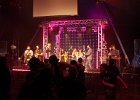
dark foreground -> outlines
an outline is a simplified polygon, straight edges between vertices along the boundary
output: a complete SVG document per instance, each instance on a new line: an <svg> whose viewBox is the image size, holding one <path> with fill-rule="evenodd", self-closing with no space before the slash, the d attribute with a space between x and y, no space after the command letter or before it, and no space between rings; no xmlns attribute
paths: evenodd
<svg viewBox="0 0 140 100"><path fill-rule="evenodd" d="M123 77L123 78L128 85L128 89L126 90L119 82L118 85L116 93L116 100L140 100L140 75L135 74L135 75L125 73ZM86 79L87 95L86 100L102 100L104 99L104 95L103 88L100 81L99 74L100 73L86 73ZM28 72L26 71L14 71L10 72L12 73L12 87L11 92L12 100L16 100L16 98L20 88L24 81L25 77Z"/></svg>

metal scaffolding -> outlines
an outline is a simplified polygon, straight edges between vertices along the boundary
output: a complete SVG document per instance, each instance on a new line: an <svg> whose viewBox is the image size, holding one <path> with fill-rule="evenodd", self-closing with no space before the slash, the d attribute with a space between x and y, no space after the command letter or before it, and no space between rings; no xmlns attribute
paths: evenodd
<svg viewBox="0 0 140 100"><path fill-rule="evenodd" d="M59 27L59 29L56 34L56 44L59 45L59 46L55 46L58 47L60 47L61 42L60 44L60 35L64 33L66 31L70 32L77 31L83 32L87 31L87 28L90 27L91 29L91 31L96 32L98 34L97 41L98 41L97 46L98 44L96 51L96 56L95 58L97 63L96 64L96 68L98 68L99 64L101 64L103 62L102 59L104 54L103 43L105 40L104 36L105 36L103 32L102 23L104 21L108 21L105 19L87 19L83 20L72 20L56 21L52 21L44 22L42 23L43 29L43 50L45 54L45 47L48 43L48 37L49 39L48 35L51 28L53 30L54 27Z"/></svg>

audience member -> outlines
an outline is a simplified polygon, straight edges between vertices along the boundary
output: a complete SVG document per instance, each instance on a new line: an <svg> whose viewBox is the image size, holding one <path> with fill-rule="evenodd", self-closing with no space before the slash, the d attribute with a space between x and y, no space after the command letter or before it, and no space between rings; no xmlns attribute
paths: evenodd
<svg viewBox="0 0 140 100"><path fill-rule="evenodd" d="M10 72L7 66L7 61L5 57L0 56L0 100L10 100L10 93L11 81L11 77Z"/></svg>
<svg viewBox="0 0 140 100"><path fill-rule="evenodd" d="M29 72L27 76L26 81L23 85L18 96L18 100L58 100L56 99L55 98L54 86L53 84L51 70L43 66L46 66L41 62L40 62L38 58L31 58L29 62L29 66L31 71ZM41 70L40 68L41 66Z"/></svg>
<svg viewBox="0 0 140 100"><path fill-rule="evenodd" d="M68 83L72 82L71 85L73 82L73 87L72 85L71 89L74 88L74 89L70 91L73 91L70 93L74 93L73 96L75 97L70 99L73 100L84 100L86 95L86 90L84 82L84 73L83 69L84 71L83 66L79 65L75 60L73 60L69 63L74 66L75 66L76 70L75 70L75 77L72 77L72 80ZM73 73L74 71L70 71ZM70 76L71 78L71 75Z"/></svg>
<svg viewBox="0 0 140 100"><path fill-rule="evenodd" d="M119 77L119 72L117 68L116 69L115 65L111 66L113 63L113 62L111 59L109 66L106 64L101 64L100 67L100 77L102 81L103 87L104 85L105 93L105 100L115 100L115 92L117 84L117 80L118 80L123 84L126 89L127 87L127 86L120 76Z"/></svg>
<svg viewBox="0 0 140 100"><path fill-rule="evenodd" d="M79 75L79 79L84 85L85 83L85 75L84 70L85 72L85 66L83 66L83 59L81 58L78 59L78 64L79 68L78 69L79 73L78 77Z"/></svg>

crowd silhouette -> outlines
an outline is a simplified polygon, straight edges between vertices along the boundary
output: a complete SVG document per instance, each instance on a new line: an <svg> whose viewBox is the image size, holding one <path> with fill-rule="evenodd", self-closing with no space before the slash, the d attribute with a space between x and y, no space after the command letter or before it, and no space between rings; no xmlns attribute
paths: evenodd
<svg viewBox="0 0 140 100"><path fill-rule="evenodd" d="M50 59L45 59L44 62L40 61L38 58L32 57L29 61L28 63L30 70L27 75L25 81L21 87L17 97L17 100L86 100L87 92L86 86L85 83L85 66L83 66L82 62L83 62L82 58L79 58L78 61L73 60L69 62L71 63L70 64L65 62L59 62L59 59L54 55L53 55L48 58ZM129 88L127 86L120 76L119 70L118 69L115 65L115 60L111 59L110 58L109 64L101 64L100 67L100 77L105 90L105 100L114 100L115 98L115 94L116 82L117 78L123 84L125 88ZM0 66L1 64L0 71L0 89L1 93L0 96L0 100L10 100L11 98L10 93L11 83L11 79L10 70L9 70L7 65L6 58L4 57L0 57Z"/></svg>
<svg viewBox="0 0 140 100"><path fill-rule="evenodd" d="M11 80L11 77L9 68L7 62L6 58L1 56L0 57L0 100L10 100L11 97L10 96Z"/></svg>
<svg viewBox="0 0 140 100"><path fill-rule="evenodd" d="M80 65L75 61L73 60L74 64L70 64L63 62L57 62L59 61L55 55L51 55L53 56L50 56L49 60L45 60L45 63L44 63L38 60L40 59L34 58L34 57L30 59L29 64L30 70L31 70L28 74L25 82L20 90L17 100L82 100L84 99L86 94L86 90L84 80L84 70L81 68L82 64Z"/></svg>

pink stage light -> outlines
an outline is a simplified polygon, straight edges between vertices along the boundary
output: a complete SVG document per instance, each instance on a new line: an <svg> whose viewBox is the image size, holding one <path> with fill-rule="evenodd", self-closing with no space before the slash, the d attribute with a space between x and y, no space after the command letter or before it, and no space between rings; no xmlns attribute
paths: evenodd
<svg viewBox="0 0 140 100"><path fill-rule="evenodd" d="M50 27L50 31L53 31L53 27Z"/></svg>

